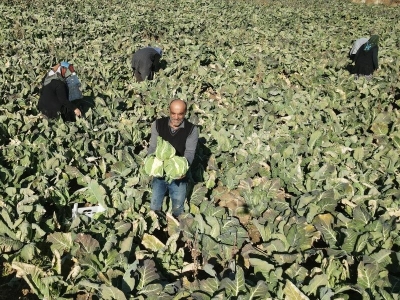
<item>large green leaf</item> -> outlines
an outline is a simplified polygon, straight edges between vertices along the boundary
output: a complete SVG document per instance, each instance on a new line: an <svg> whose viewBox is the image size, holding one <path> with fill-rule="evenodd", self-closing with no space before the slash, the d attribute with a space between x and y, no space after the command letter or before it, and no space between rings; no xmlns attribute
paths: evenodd
<svg viewBox="0 0 400 300"><path fill-rule="evenodd" d="M79 244L81 251L85 253L94 253L95 250L99 248L99 242L90 235L81 233L79 233L75 238L74 242Z"/></svg>
<svg viewBox="0 0 400 300"><path fill-rule="evenodd" d="M295 280L298 282L303 282L304 280L308 275L308 270L302 266L296 263L293 263L286 271L285 269L285 273L293 280Z"/></svg>
<svg viewBox="0 0 400 300"><path fill-rule="evenodd" d="M79 261L82 267L86 270L86 274L89 276L99 275L101 270L102 270L102 266L100 262L97 257L93 254L88 254L79 260Z"/></svg>
<svg viewBox="0 0 400 300"><path fill-rule="evenodd" d="M260 224L258 220L253 218L252 223L257 229L261 236L262 240L262 241L266 242L270 240L271 236L271 231L270 227Z"/></svg>
<svg viewBox="0 0 400 300"><path fill-rule="evenodd" d="M20 254L23 259L27 262L32 260L38 252L38 249L35 244L31 243L30 244L24 245L22 249Z"/></svg>
<svg viewBox="0 0 400 300"><path fill-rule="evenodd" d="M199 281L200 289L205 292L209 295L214 295L217 290L218 290L220 285L220 281L216 278L215 277L213 278L209 278Z"/></svg>
<svg viewBox="0 0 400 300"><path fill-rule="evenodd" d="M51 248L58 250L62 255L62 253L70 251L71 247L73 246L72 235L71 233L55 232L50 234L47 237L47 241L51 243Z"/></svg>
<svg viewBox="0 0 400 300"><path fill-rule="evenodd" d="M74 178L79 178L83 177L83 175L78 169L78 168L72 166L66 165L65 168L65 172L69 175Z"/></svg>
<svg viewBox="0 0 400 300"><path fill-rule="evenodd" d="M265 257L261 257L253 256L255 257L250 257L249 260L250 265L254 267L254 272L262 274L265 278L268 278L269 274L270 271L275 269L274 265L270 263L267 262Z"/></svg>
<svg viewBox="0 0 400 300"><path fill-rule="evenodd" d="M393 263L392 257L393 253L391 250L383 249L373 254L369 257L365 257L364 260L366 262L371 263L375 262L379 264L381 266L385 267L390 264Z"/></svg>
<svg viewBox="0 0 400 300"><path fill-rule="evenodd" d="M379 122L375 122L371 124L371 129L375 134L382 135L386 135L388 133L389 129L387 123Z"/></svg>
<svg viewBox="0 0 400 300"><path fill-rule="evenodd" d="M162 284L156 283L158 284L154 283L152 284L148 284L144 287L141 289L139 293L142 294L146 295L147 298L159 298L163 288Z"/></svg>
<svg viewBox="0 0 400 300"><path fill-rule="evenodd" d="M2 253L19 250L20 249L24 246L24 244L18 240L13 239L2 235L0 235L0 247L1 253Z"/></svg>
<svg viewBox="0 0 400 300"><path fill-rule="evenodd" d="M334 212L337 205L337 201L335 198L334 190L330 189L330 190L320 193L316 199L317 203L319 207L319 212L324 213L329 212L333 213Z"/></svg>
<svg viewBox="0 0 400 300"><path fill-rule="evenodd" d="M263 281L258 281L255 287L250 288L249 294L247 299L264 299L270 296L269 293L269 289L267 284Z"/></svg>
<svg viewBox="0 0 400 300"><path fill-rule="evenodd" d="M87 194L86 201L87 201L93 204L100 205L104 207L105 208L109 207L108 206L105 201L106 199L106 191L103 186L96 181L95 180L91 180L88 184L87 188L81 189L86 191L85 192L86 196Z"/></svg>
<svg viewBox="0 0 400 300"><path fill-rule="evenodd" d="M219 222L217 218L212 216L206 216L205 218L205 222L211 227L211 231L206 233L210 234L209 235L215 238L217 238L221 233L220 223Z"/></svg>
<svg viewBox="0 0 400 300"><path fill-rule="evenodd" d="M368 224L371 218L371 217L368 211L365 207L362 206L358 206L354 208L353 213L353 220L357 222L358 226L363 227Z"/></svg>
<svg viewBox="0 0 400 300"><path fill-rule="evenodd" d="M152 235L146 233L143 235L142 244L148 249L154 251L158 251L164 248L165 246L158 238Z"/></svg>
<svg viewBox="0 0 400 300"><path fill-rule="evenodd" d="M374 263L370 263L366 264L362 261L358 264L357 271L357 283L361 286L367 289L372 289L376 283L377 278L378 280L379 274L379 269L378 264Z"/></svg>
<svg viewBox="0 0 400 300"><path fill-rule="evenodd" d="M220 151L226 152L231 150L232 146L231 145L230 134L223 128L222 128L218 131L216 131L212 130L212 134L214 139L217 141Z"/></svg>
<svg viewBox="0 0 400 300"><path fill-rule="evenodd" d="M122 286L121 288L124 293L127 294L131 293L135 287L136 283L135 276L134 278L133 272L137 270L138 261L135 261L135 262L129 265L127 269L126 269L122 279Z"/></svg>
<svg viewBox="0 0 400 300"><path fill-rule="evenodd" d="M133 246L133 241L134 237L133 234L131 234L129 235L121 241L120 246L120 253L124 253L128 258L130 254Z"/></svg>
<svg viewBox="0 0 400 300"><path fill-rule="evenodd" d="M124 162L120 161L118 162L117 162L112 165L111 166L111 171L120 176L125 177L131 173L132 171L132 169L131 168L127 168Z"/></svg>
<svg viewBox="0 0 400 300"><path fill-rule="evenodd" d="M332 226L334 219L332 215L328 213L329 214L322 214L317 216L314 221L313 224L321 233L325 241L331 246L335 246L337 242L337 238L336 235L337 235Z"/></svg>
<svg viewBox="0 0 400 300"><path fill-rule="evenodd" d="M312 277L312 278L307 286L303 287L303 291L307 293L308 295L312 295L316 296L318 294L317 292L320 287L322 287L329 286L328 277L326 274L316 274L316 275Z"/></svg>
<svg viewBox="0 0 400 300"><path fill-rule="evenodd" d="M345 230L342 230L346 237L345 236L344 242L342 248L344 250L349 254L353 253L353 252L355 249L355 245L356 245L359 234L358 232L350 228L349 228Z"/></svg>
<svg viewBox="0 0 400 300"><path fill-rule="evenodd" d="M140 273L140 277L137 288L139 292L140 291L145 288L148 284L153 283L160 278L160 276L157 272L154 261L150 260L151 259L147 259L143 262L143 266L138 267L138 272Z"/></svg>
<svg viewBox="0 0 400 300"><path fill-rule="evenodd" d="M101 298L107 300L126 300L126 298L123 292L117 288L113 286L108 286L104 284L100 286L100 288Z"/></svg>
<svg viewBox="0 0 400 300"><path fill-rule="evenodd" d="M305 294L301 292L301 290L296 287L291 281L287 280L286 281L285 286L283 292L284 292L285 300L307 300L309 299Z"/></svg>
<svg viewBox="0 0 400 300"><path fill-rule="evenodd" d="M225 278L221 281L221 286L229 291L227 294L231 296L235 296L236 297L245 292L246 291L245 286L245 281L243 269L237 265L235 275L234 273L235 279Z"/></svg>
<svg viewBox="0 0 400 300"><path fill-rule="evenodd" d="M192 193L190 197L190 203L196 205L200 205L204 198L208 190L207 189L202 183L197 183L194 187Z"/></svg>
<svg viewBox="0 0 400 300"><path fill-rule="evenodd" d="M368 232L362 233L364 234L359 235L355 246L355 251L359 253L364 253L365 249L367 249L369 245L371 245L370 240L371 242L371 234Z"/></svg>
<svg viewBox="0 0 400 300"><path fill-rule="evenodd" d="M126 233L132 228L132 224L127 222L121 221L115 223L115 228L119 235L122 235Z"/></svg>
<svg viewBox="0 0 400 300"><path fill-rule="evenodd" d="M286 238L284 238L284 235L274 235L275 238L278 238L273 240L265 244L265 250L267 250L272 253L277 252L285 252L287 249L288 248L286 244L287 244ZM280 238L282 239L279 239Z"/></svg>
<svg viewBox="0 0 400 300"><path fill-rule="evenodd" d="M42 298L50 296L50 291L49 287L44 283L42 279L46 276L43 270L37 266L24 263L20 262L13 262L11 267L17 271L17 276L25 279L35 294Z"/></svg>
<svg viewBox="0 0 400 300"><path fill-rule="evenodd" d="M285 264L290 264L295 262L295 261L299 259L300 255L298 254L281 253L283 254L274 253L276 254L273 254L273 259L277 261L280 265Z"/></svg>
<svg viewBox="0 0 400 300"><path fill-rule="evenodd" d="M99 258L102 262L104 266L104 269L108 269L110 270L114 268L116 268L120 266L125 266L126 262L126 258L124 254L117 251L117 249L112 249L107 252L104 252L104 251L100 253Z"/></svg>
<svg viewBox="0 0 400 300"><path fill-rule="evenodd" d="M301 226L296 224L292 225L294 226L291 226L287 234L287 241L291 246L294 249L300 248L300 246L303 242L305 238L304 231L300 230Z"/></svg>
<svg viewBox="0 0 400 300"><path fill-rule="evenodd" d="M312 149L314 146L317 140L322 136L322 132L318 130L316 131L314 131L311 135L308 142L308 146Z"/></svg>

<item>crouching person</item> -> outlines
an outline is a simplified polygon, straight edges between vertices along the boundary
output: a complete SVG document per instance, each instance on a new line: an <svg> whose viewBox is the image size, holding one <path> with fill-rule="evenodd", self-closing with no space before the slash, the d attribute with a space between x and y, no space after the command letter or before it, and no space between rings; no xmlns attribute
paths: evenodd
<svg viewBox="0 0 400 300"><path fill-rule="evenodd" d="M355 40L349 53L349 57L353 62L355 59L356 53L357 53L361 46L368 42L368 38L364 37Z"/></svg>
<svg viewBox="0 0 400 300"><path fill-rule="evenodd" d="M83 97L79 89L80 83L77 79L73 65L66 62L62 62L56 65L46 74L40 95L38 106L39 111L47 118L57 118L60 114L64 121L75 121L75 116L81 116L81 111L72 101Z"/></svg>
<svg viewBox="0 0 400 300"><path fill-rule="evenodd" d="M152 154L156 151L157 143L157 137L160 137L164 140L168 141L176 150L176 155L185 157L190 165L193 161L199 137L198 128L192 123L185 119L187 109L187 105L183 100L175 99L170 103L169 110L169 117L160 118L153 122L151 128L151 133L150 144L148 150L148 154ZM167 190L172 203L172 213L174 217L178 217L183 212L187 189L187 179L185 175L180 178L168 182L165 177L154 177L152 183L152 196L150 205L150 209L156 211L160 211L162 207L162 203Z"/></svg>
<svg viewBox="0 0 400 300"><path fill-rule="evenodd" d="M354 41L351 49L349 53L349 57L354 63L356 55L359 49L369 41L369 37L362 37ZM370 29L369 32L370 37L371 37L376 34L376 33L375 29Z"/></svg>
<svg viewBox="0 0 400 300"><path fill-rule="evenodd" d="M137 82L143 81L147 79L149 80L153 80L155 72L159 71L160 63L160 59L162 55L162 49L155 47L148 47L137 50L133 55L132 60L132 69Z"/></svg>
<svg viewBox="0 0 400 300"><path fill-rule="evenodd" d="M360 48L357 52L355 58L355 68L354 66L355 79L357 79L363 75L367 80L371 80L374 72L378 69L379 65L378 66L379 36L377 35L372 35L368 41L363 45Z"/></svg>

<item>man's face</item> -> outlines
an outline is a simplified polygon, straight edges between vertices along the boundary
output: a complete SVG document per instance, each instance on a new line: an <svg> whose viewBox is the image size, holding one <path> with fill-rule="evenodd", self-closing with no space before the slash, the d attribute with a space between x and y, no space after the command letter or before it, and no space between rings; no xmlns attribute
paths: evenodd
<svg viewBox="0 0 400 300"><path fill-rule="evenodd" d="M178 127L183 121L185 117L186 109L185 105L181 103L177 102L178 103L172 103L170 107L170 125L173 127Z"/></svg>

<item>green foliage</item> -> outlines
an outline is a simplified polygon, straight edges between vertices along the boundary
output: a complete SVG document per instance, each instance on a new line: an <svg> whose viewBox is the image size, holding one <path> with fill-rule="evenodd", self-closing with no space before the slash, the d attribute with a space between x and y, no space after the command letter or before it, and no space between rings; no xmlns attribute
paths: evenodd
<svg viewBox="0 0 400 300"><path fill-rule="evenodd" d="M2 1L0 25L0 253L41 299L69 299L82 290L102 299L348 299L357 296L364 299L397 299L399 294L400 194L399 69L398 10L392 7L359 5L345 1L274 1L262 4L257 1L146 1L77 1L49 3L34 1ZM190 185L185 213L178 220L169 215L170 203L165 204L166 216L149 210L151 188L149 175L161 175L160 166L154 168L155 156L145 157L153 119L167 115L168 102L175 97L188 101L187 119L200 126L200 138L194 161L187 175ZM49 67L62 60L74 63L81 80L84 97L79 103L85 115L74 123L43 119L38 113L37 106L42 79ZM371 81L353 79L348 70L348 52L354 40L367 34L365 24L371 24L380 33L379 68ZM130 68L131 55L135 50L149 45L163 47L162 67L153 81L134 83ZM103 206L107 210L91 218L84 215L72 219L71 208L74 204ZM174 156L170 146L161 144L155 154L164 159ZM186 164L177 164L184 174Z"/></svg>

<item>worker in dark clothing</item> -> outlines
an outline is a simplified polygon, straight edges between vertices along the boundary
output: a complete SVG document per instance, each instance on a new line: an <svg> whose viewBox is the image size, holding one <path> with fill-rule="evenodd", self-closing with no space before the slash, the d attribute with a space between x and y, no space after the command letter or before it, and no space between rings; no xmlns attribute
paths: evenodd
<svg viewBox="0 0 400 300"><path fill-rule="evenodd" d="M48 118L57 118L60 114L64 121L75 121L75 116L81 116L81 111L73 102L69 101L68 88L67 84L65 80L72 74L75 73L73 66L67 62L63 62L55 66L48 72L44 80L38 104L38 108L43 115Z"/></svg>
<svg viewBox="0 0 400 300"><path fill-rule="evenodd" d="M363 45L359 49L356 54L355 59L355 66L354 71L356 80L360 75L364 75L368 81L369 80L372 79L372 75L374 71L378 69L378 51L379 35L372 35L368 41Z"/></svg>
<svg viewBox="0 0 400 300"><path fill-rule="evenodd" d="M138 50L133 54L132 61L132 68L137 82L141 82L147 79L152 80L154 77L154 72L157 72L159 69L159 65L160 59L162 55L162 49L155 47L147 47Z"/></svg>
<svg viewBox="0 0 400 300"><path fill-rule="evenodd" d="M354 61L357 52L363 44L364 45L367 41L368 43L368 38L364 37L363 37L356 40L355 40L349 53L349 56L352 61Z"/></svg>

